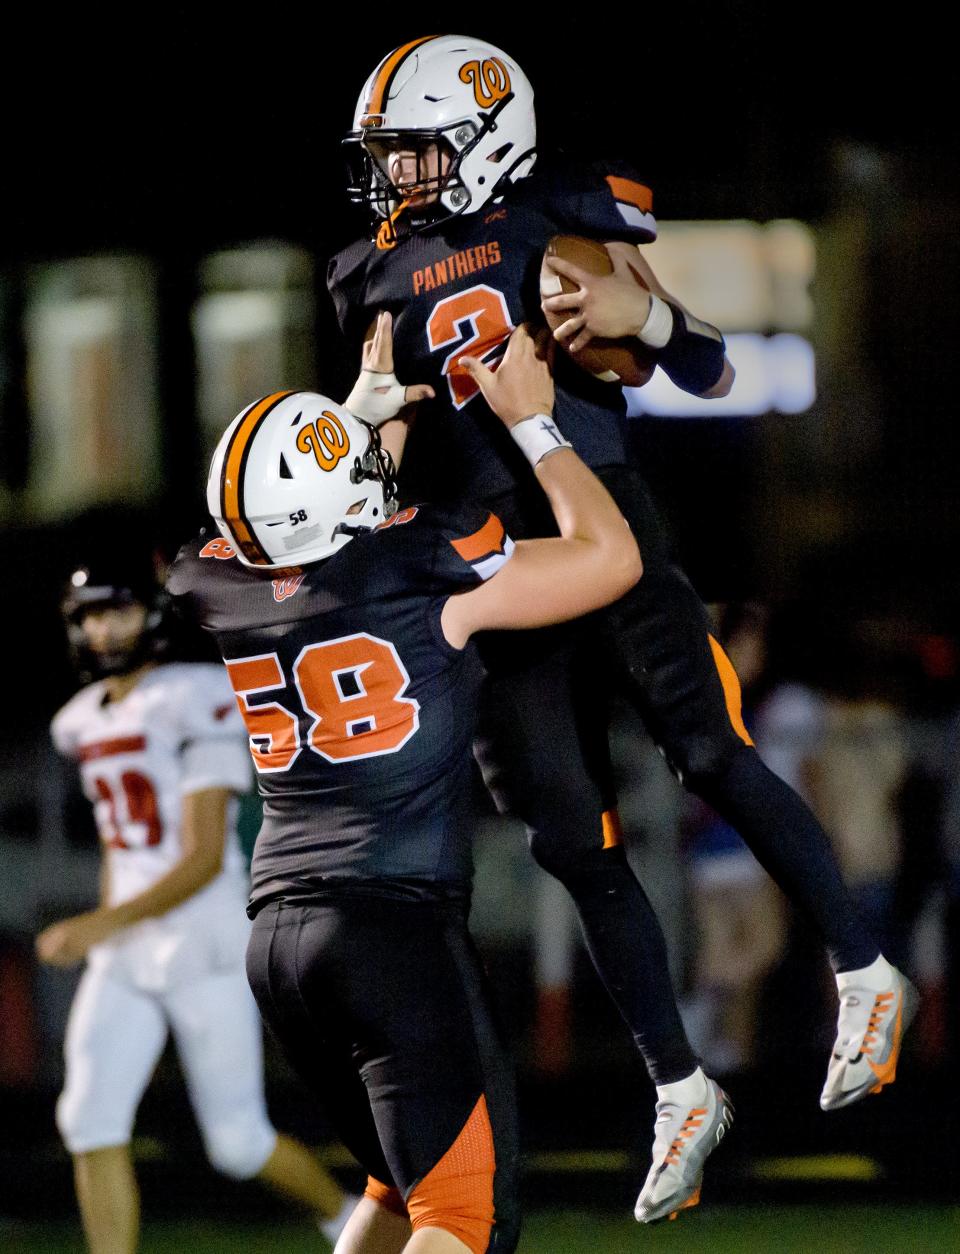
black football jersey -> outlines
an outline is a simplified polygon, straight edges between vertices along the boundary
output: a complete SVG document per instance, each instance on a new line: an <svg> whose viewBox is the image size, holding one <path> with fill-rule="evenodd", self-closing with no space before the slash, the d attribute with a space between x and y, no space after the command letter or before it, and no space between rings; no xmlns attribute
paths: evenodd
<svg viewBox="0 0 960 1254"><path fill-rule="evenodd" d="M405 499L484 500L532 481L525 459L459 363L465 354L496 361L511 330L525 320L541 322L539 276L547 240L559 233L646 243L656 237L651 194L628 169L619 165L585 166L538 163L532 175L512 186L504 199L477 212L447 219L384 250L371 241L359 241L330 260L328 282L342 329L357 353L378 309L390 310L394 318L395 370L404 383L431 383L438 399L423 404L406 449L400 478ZM558 352L555 369L557 392L555 414L560 428L589 466L620 465L626 463L626 409L621 387L598 381Z"/></svg>
<svg viewBox="0 0 960 1254"><path fill-rule="evenodd" d="M374 531L361 533L329 559L293 572L259 572L242 565L225 539L204 535L181 550L168 581L169 590L190 616L215 635L246 723L265 812L252 863L251 914L275 897L309 897L346 884L423 897L467 894L471 870L469 825L463 813L479 669L470 650L455 650L444 639L439 619L446 598L491 576L508 559L513 546L496 516L477 506L452 511L420 505L403 510Z"/></svg>

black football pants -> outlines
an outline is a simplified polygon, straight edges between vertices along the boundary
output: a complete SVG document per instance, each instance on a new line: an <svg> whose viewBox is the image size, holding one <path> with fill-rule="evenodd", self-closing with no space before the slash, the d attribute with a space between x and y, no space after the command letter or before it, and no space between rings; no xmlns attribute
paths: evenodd
<svg viewBox="0 0 960 1254"><path fill-rule="evenodd" d="M600 975L630 1027L655 1080L663 1083L687 1075L695 1063L676 1011L661 929L646 897L617 847L604 849L600 813L613 799L606 750L608 694L618 690L630 700L678 777L735 828L789 899L808 915L824 939L836 970L867 966L879 952L846 891L826 835L802 799L762 763L739 720L739 685L717 642L711 641L708 615L692 586L672 560L656 513L641 477L623 466L598 472L638 536L645 570L637 586L616 604L573 625L536 632L495 634L478 641L488 677L482 705L476 757L499 806L527 823L535 859L567 886L577 905L587 945ZM553 531L541 501L510 496L491 501L514 539Z"/></svg>
<svg viewBox="0 0 960 1254"><path fill-rule="evenodd" d="M262 1015L300 1077L320 1095L338 1135L376 1182L397 1189L415 1215L413 1203L440 1164L444 1177L431 1192L454 1218L468 1212L473 1198L462 1182L471 1170L473 1118L482 1099L484 1122L488 1120L494 1148L493 1224L488 1251L511 1254L518 1240L518 1140L512 1065L494 1018L484 976L466 927L464 907L365 895L304 903L284 901L268 904L255 918L247 955L248 977Z"/></svg>

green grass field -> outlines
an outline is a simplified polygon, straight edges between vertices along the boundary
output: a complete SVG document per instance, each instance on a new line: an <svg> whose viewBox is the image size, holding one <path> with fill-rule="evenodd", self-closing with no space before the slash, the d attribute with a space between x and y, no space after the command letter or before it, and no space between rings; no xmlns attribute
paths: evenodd
<svg viewBox="0 0 960 1254"><path fill-rule="evenodd" d="M705 1207L674 1222L643 1229L627 1218L587 1212L564 1211L534 1212L527 1217L519 1254L640 1254L674 1250L690 1254L917 1254L945 1254L960 1250L960 1207L904 1206L874 1207ZM218 1225L204 1221L148 1224L144 1232L141 1254L303 1254L323 1254L325 1243L304 1224ZM83 1254L78 1227L62 1224L0 1224L0 1248L15 1254Z"/></svg>

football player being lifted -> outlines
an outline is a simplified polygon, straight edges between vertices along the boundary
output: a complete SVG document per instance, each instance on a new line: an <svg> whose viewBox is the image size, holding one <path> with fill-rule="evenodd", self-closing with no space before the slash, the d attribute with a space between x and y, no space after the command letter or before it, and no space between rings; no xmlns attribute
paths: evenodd
<svg viewBox="0 0 960 1254"><path fill-rule="evenodd" d="M619 843L607 762L604 687L626 693L679 778L741 833L762 865L820 933L836 975L841 1008L820 1106L829 1110L855 1101L894 1079L901 1036L913 1012L914 990L883 957L845 889L825 834L805 803L762 763L741 720L739 684L692 586L671 559L669 544L643 479L628 458L622 388L600 380L558 353L555 370L557 423L611 493L639 539L646 575L624 598L590 621L525 640L520 646L500 635L480 642L488 677L477 755L497 804L526 822L535 859L571 891L592 960L635 1037L658 1093L654 1159L636 1206L637 1219L651 1221L696 1202L704 1145L715 1145L719 1114L677 1014L660 927ZM347 145L355 160L351 197L369 209L374 233L336 255L327 278L344 335L357 353L379 309L393 314L397 370L433 384L437 397L422 409L410 437L401 478L401 496L466 499L490 506L518 538L551 534L552 522L525 480L522 457L490 413L464 356L494 362L514 324L541 317L540 272L546 244L564 232L613 242L614 272L598 279L559 259L550 264L576 287L544 301L566 346L579 350L594 335L636 335L676 385L699 397L724 395L734 379L720 332L694 318L660 285L637 249L656 237L651 194L621 162L583 164L537 157L533 89L517 63L500 49L468 36L414 38L385 56L364 85Z"/></svg>
<svg viewBox="0 0 960 1254"><path fill-rule="evenodd" d="M500 1043L467 927L471 871L468 789L478 672L470 638L482 629L535 627L580 615L620 596L642 573L637 546L616 505L552 423L552 378L526 330L519 328L495 377L478 362L467 367L534 471L559 537L514 544L498 518L482 505L396 507L392 464L378 430L317 393L279 392L247 408L227 429L213 457L207 502L221 533L185 546L171 572L169 590L216 638L246 720L265 811L253 858L248 974L262 1012L300 1075L321 1093L338 1132L370 1174L367 1192L338 1242L338 1254L513 1250L517 1241L516 1134L510 1063ZM390 375L388 315L382 317L366 357L372 373ZM383 441L399 453L403 424L384 426ZM405 398L377 395L382 417Z"/></svg>
<svg viewBox="0 0 960 1254"><path fill-rule="evenodd" d="M56 1111L58 1129L73 1158L76 1189L88 1246L94 1254L132 1254L139 1241L139 1195L129 1148L135 1113L171 1031L209 1159L218 1170L237 1179L257 1177L316 1214L326 1234L334 1241L353 1204L301 1144L274 1131L267 1117L263 1086L261 1024L242 968L249 927L245 914L247 873L235 832L237 795L251 786L246 736L230 684L220 664L169 661L169 601L155 583L151 563L112 557L74 572L62 607L79 672L88 682L52 719L55 748L78 763L84 790L92 805L103 848L100 903L96 909L50 926L35 941L41 960L63 967L87 960L69 1016L65 1046L66 1080Z"/></svg>

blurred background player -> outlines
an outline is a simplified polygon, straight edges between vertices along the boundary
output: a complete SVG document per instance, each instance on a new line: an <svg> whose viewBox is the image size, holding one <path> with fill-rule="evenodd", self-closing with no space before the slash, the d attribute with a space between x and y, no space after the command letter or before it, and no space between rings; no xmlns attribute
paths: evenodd
<svg viewBox="0 0 960 1254"><path fill-rule="evenodd" d="M66 1080L57 1108L57 1126L73 1158L76 1190L88 1245L93 1254L130 1254L139 1238L139 1195L129 1147L135 1113L168 1037L172 1031L208 1157L216 1169L236 1179L258 1178L316 1214L325 1233L333 1241L353 1205L302 1144L276 1133L267 1117L263 1087L261 1025L243 973L243 959L249 928L244 912L247 876L234 828L238 795L251 784L244 730L228 680L220 664L167 661L170 627L162 594L146 564L114 557L74 572L62 606L74 658L86 684L55 716L51 730L56 749L79 764L84 791L92 803L103 847L101 904L95 909L49 926L35 940L40 959L62 967L88 960L70 1013L65 1046Z"/></svg>
<svg viewBox="0 0 960 1254"><path fill-rule="evenodd" d="M516 1248L516 1145L509 1071L466 929L471 870L471 835L465 809L478 677L470 636L481 629L538 626L582 614L619 596L642 573L637 547L611 498L576 456L552 420L553 388L549 370L524 327L514 333L497 376L473 361L467 367L531 465L556 517L560 538L514 545L493 513L474 505L396 509L393 467L376 428L315 393L275 393L240 413L221 439L211 467L207 500L224 538L198 540L181 551L168 585L215 635L245 713L265 806L254 858L250 912L256 916L247 967L259 1004L294 1064L324 1095L341 1135L371 1173L369 1189L337 1251L508 1251ZM393 402L377 382L392 371L388 316L383 315L364 357L371 376L355 388L350 401L387 417ZM715 1132L729 1118L723 1094L713 1085L703 1116ZM385 437L399 454L405 429L394 422Z"/></svg>
<svg viewBox="0 0 960 1254"><path fill-rule="evenodd" d="M558 423L610 490L638 537L647 573L635 589L596 621L517 643L498 637L481 646L489 677L477 756L499 805L526 821L537 861L566 885L576 904L590 955L638 1044L659 1093L654 1160L635 1212L645 1222L669 1213L664 1193L676 1145L691 1132L685 1119L708 1086L679 1021L658 923L624 856L613 811L606 748L605 684L628 695L679 778L739 831L762 865L821 932L837 977L841 1014L820 1104L825 1110L851 1103L893 1079L903 1029L912 1015L914 991L880 954L877 942L855 912L822 828L798 796L763 765L742 722L737 674L713 635L700 599L675 563L645 483L628 461L623 390L593 378L559 353L556 366ZM375 233L332 258L327 279L345 337L357 349L379 308L393 312L400 373L434 381L437 400L423 409L404 462L403 496L475 500L493 507L516 537L550 534L552 521L524 484L521 458L488 413L463 357L495 361L513 325L540 315L539 273L546 244L558 232L614 241L614 274L600 280L557 260L553 269L578 284L575 294L547 299L543 307L569 315L557 338L574 349L594 335L637 336L676 385L699 397L723 396L734 381L720 332L692 316L660 285L635 248L656 238L651 193L623 163L538 162L532 88L519 66L501 48L466 36L429 36L411 40L382 59L360 94L348 145L356 159L351 198L369 208Z"/></svg>

